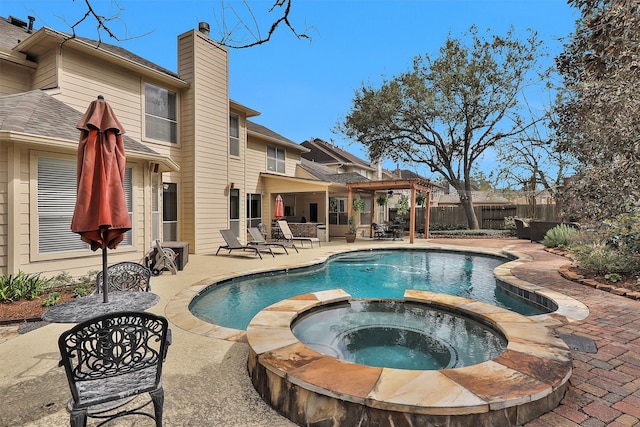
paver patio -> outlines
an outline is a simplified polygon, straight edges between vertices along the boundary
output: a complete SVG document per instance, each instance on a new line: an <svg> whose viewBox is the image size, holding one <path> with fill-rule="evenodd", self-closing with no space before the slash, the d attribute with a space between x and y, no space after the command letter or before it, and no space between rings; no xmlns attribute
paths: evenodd
<svg viewBox="0 0 640 427"><path fill-rule="evenodd" d="M569 390L559 407L529 423L525 427L570 426L640 426L640 302L595 289L563 279L557 271L568 259L544 251L542 245L514 239L417 239L413 246L458 245L482 248L509 248L529 255L533 259L512 270L517 277L576 298L588 306L591 314L584 320L553 326L558 333L582 336L595 340L598 353L573 351L574 367ZM218 339L186 331L173 324L173 342L165 365L164 382L166 396L164 426L294 426L264 403L253 388L246 371L247 347L245 343ZM16 326L0 327L0 395L3 399L0 414L0 426L55 426L68 425L68 414L64 406L70 394L64 373L58 366L57 338L71 324L48 324L24 334L16 334ZM262 260L252 257L233 256L191 255L187 266L176 275L165 274L152 280L153 291L161 296L161 302L148 311L165 315L165 308L174 296L195 283L207 283L209 278L227 274L233 275L260 268L286 267L320 261L330 254L359 247L404 246L409 242L377 242L361 239L354 245L348 245L340 239L317 248L304 248L297 254L278 254L275 259ZM111 425L118 426L151 426L147 418L133 417Z"/></svg>

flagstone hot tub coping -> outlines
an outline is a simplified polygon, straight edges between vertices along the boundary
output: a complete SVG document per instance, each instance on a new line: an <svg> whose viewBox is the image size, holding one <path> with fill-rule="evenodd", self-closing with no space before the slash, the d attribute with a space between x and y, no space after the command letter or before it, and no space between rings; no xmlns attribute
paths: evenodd
<svg viewBox="0 0 640 427"><path fill-rule="evenodd" d="M390 413L426 419L430 422L441 422L443 417L449 419L462 417L461 426L470 421L469 417L480 416L497 426L508 420L506 425L521 424L556 407L567 389L572 370L571 354L567 345L548 328L522 315L494 306L465 298L422 291L406 290L404 301L421 303L478 320L492 326L508 340L506 351L492 360L467 367L427 371L371 367L341 360L318 352L302 344L291 331L291 324L299 316L309 310L327 304L350 300L351 296L339 288L292 297L271 305L257 314L248 325L246 338L250 348L248 367L254 386L265 400L279 412L298 424L307 425L320 409L307 416L305 412L311 403L319 399L331 399L330 410L339 407L355 421L385 419ZM283 390L287 390L287 398L283 400Z"/></svg>

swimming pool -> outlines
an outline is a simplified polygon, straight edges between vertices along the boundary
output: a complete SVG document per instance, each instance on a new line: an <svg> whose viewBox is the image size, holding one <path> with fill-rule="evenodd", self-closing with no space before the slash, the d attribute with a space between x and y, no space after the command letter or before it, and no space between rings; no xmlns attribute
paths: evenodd
<svg viewBox="0 0 640 427"><path fill-rule="evenodd" d="M331 289L342 288L356 299L377 298L402 299L406 289L422 290L465 297L501 307L526 315L535 315L545 313L538 308L508 294L496 286L493 269L509 260L502 257L446 251L404 249L400 250L375 250L352 252L331 257L327 262L317 266L252 275L228 280L213 285L194 299L188 309L197 317L207 322L229 328L245 330L251 319L262 309L278 301L297 295Z"/></svg>

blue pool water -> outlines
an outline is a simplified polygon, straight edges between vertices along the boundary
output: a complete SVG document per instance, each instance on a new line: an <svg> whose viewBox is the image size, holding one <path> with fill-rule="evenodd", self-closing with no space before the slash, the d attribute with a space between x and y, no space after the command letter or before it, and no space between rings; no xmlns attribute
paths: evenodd
<svg viewBox="0 0 640 427"><path fill-rule="evenodd" d="M472 319L416 303L398 301L356 300L334 304L311 311L296 319L291 329L294 335L304 344L323 354L364 365L400 369L429 370L450 369L481 363L496 357L506 351L507 341L490 328Z"/></svg>
<svg viewBox="0 0 640 427"><path fill-rule="evenodd" d="M285 272L252 275L223 282L206 291L191 303L190 310L198 318L214 324L245 331L250 321L259 311L276 302L297 295L324 290L341 288L355 299L380 298L402 299L406 289L423 290L465 297L512 310L524 315L542 314L541 310L509 295L496 286L493 270L499 265L507 261L503 258L472 254L418 250L389 250L379 251L354 252L333 257L323 265Z"/></svg>

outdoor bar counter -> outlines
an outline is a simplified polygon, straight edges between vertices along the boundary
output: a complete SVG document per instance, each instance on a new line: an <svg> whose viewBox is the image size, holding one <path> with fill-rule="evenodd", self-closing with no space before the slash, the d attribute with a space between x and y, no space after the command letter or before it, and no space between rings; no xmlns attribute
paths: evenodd
<svg viewBox="0 0 640 427"><path fill-rule="evenodd" d="M308 222L304 223L296 222L291 222L287 221L292 233L297 237L317 237L318 231L317 232L318 226L323 226L323 223ZM281 239L282 237L280 230L276 222L274 221L271 228L271 239Z"/></svg>

